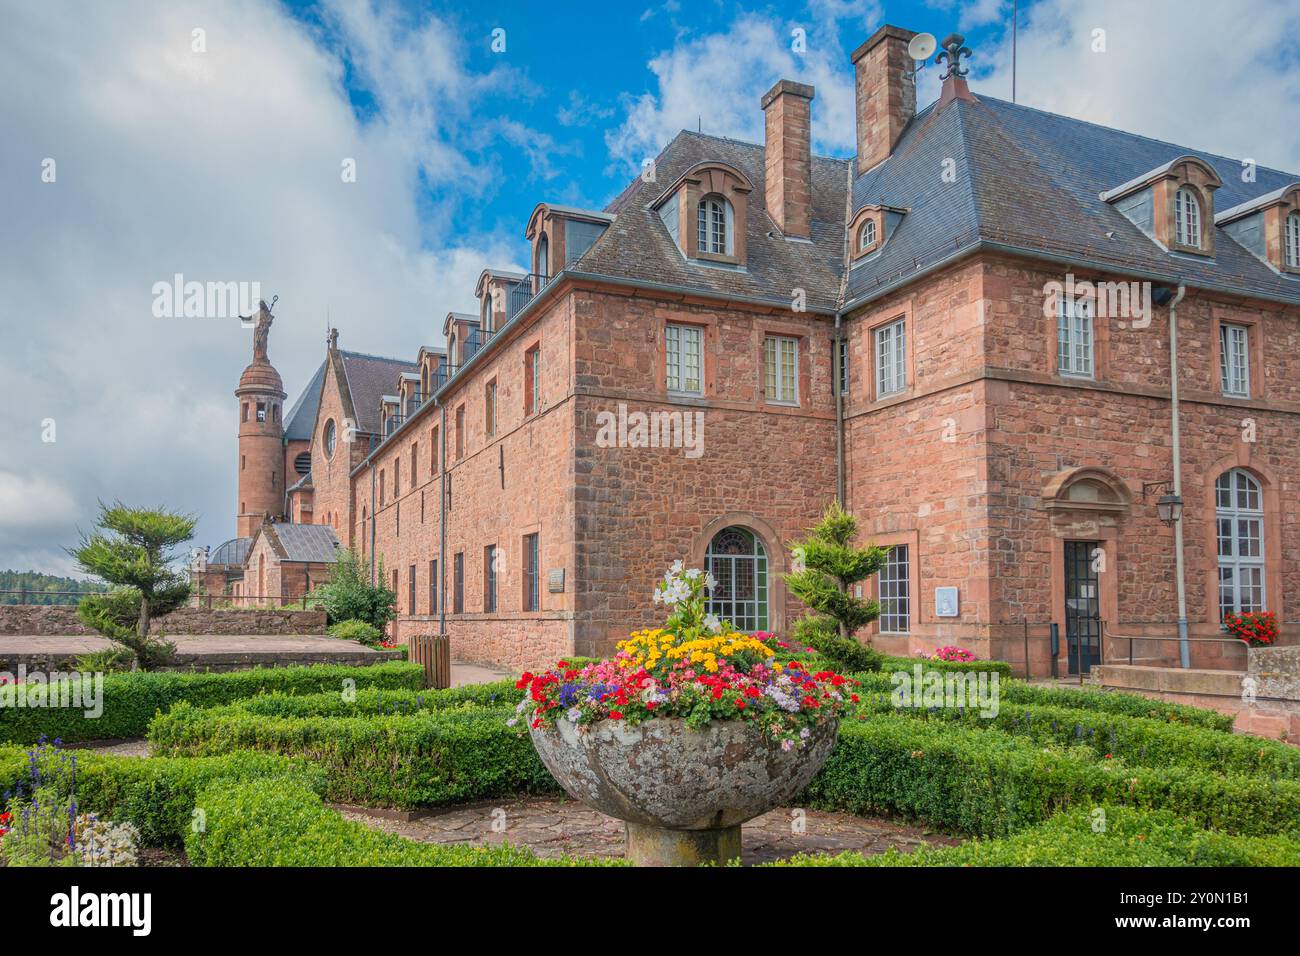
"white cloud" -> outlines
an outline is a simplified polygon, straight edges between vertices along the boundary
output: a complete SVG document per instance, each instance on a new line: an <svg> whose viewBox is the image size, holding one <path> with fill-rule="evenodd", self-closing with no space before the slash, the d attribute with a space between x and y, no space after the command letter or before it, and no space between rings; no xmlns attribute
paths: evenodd
<svg viewBox="0 0 1300 956"><path fill-rule="evenodd" d="M873 3L814 3L811 20L778 20L758 14L742 14L726 31L687 39L654 57L647 65L656 78L657 90L625 99L626 119L605 137L612 158L638 173L643 159L656 155L680 130L701 127L705 133L762 142L763 121L759 98L780 78L814 84L813 135L815 151L844 155L853 149L855 137L853 74L847 54L836 41L835 19L851 15L862 20L862 40L868 36L879 10ZM807 49L802 53L794 52L791 31L797 27L806 31Z"/></svg>
<svg viewBox="0 0 1300 956"><path fill-rule="evenodd" d="M1183 0L1145 0L1141 4L1108 0L1043 0L1021 11L1018 50L1017 99L1024 104L1228 156L1249 156L1265 166L1300 171L1300 76L1300 64L1288 52L1287 42L1300 31L1300 7L1288 0L1240 0L1211 14L1193 9ZM971 81L972 90L1010 100L1010 33L998 48L976 50ZM1104 53L1093 50L1104 39Z"/></svg>
<svg viewBox="0 0 1300 956"><path fill-rule="evenodd" d="M515 263L523 253L517 229L506 236L447 230L454 208L436 204L453 190L423 193L421 184L482 182L477 159L459 146L477 97L515 80L503 68L472 74L445 24L432 18L407 26L371 6L331 5L325 15L333 48L269 0L143 5L32 4L0 0L0 123L6 146L0 153L0 289L0 460L20 463L0 490L0 568L44 556L46 568L65 569L60 550L92 523L98 497L199 513L199 543L216 543L233 533L235 502L235 383L250 357L250 333L233 319L153 319L151 285L178 272L201 281L260 281L265 296L280 295L269 349L293 401L323 357L327 314L340 329L342 347L402 357L439 338L443 313L472 305L474 283L482 267ZM343 87L346 61L374 95L375 111L358 121ZM40 421L57 420L57 443L40 443ZM41 183L41 162L47 156L57 161L57 182ZM340 174L344 158L357 160L357 183L343 183ZM191 52L191 30L206 29L206 53Z"/></svg>

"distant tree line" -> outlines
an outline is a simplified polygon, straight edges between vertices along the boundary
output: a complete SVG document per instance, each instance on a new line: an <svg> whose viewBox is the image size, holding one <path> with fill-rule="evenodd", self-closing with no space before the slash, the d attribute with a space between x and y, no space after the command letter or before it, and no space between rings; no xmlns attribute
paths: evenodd
<svg viewBox="0 0 1300 956"><path fill-rule="evenodd" d="M2 570L0 574L0 604L7 605L27 604L32 605L76 605L80 599L78 595L104 592L108 587L103 583L83 580L31 571ZM56 592L76 592L61 594Z"/></svg>

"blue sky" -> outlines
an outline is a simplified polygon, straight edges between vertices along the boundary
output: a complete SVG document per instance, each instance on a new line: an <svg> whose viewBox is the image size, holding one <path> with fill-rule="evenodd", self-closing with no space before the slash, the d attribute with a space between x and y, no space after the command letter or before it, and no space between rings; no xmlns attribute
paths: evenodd
<svg viewBox="0 0 1300 956"><path fill-rule="evenodd" d="M812 0L756 6L731 3L515 2L403 3L398 0L139 0L122 4L58 0L0 0L0 130L0 210L0 566L71 572L64 548L93 520L96 499L173 507L200 516L198 543L216 544L233 535L237 460L235 383L250 357L250 332L231 318L157 318L150 312L154 284L180 273L197 281L260 281L264 296L279 295L269 352L293 401L324 358L326 322L337 325L344 349L412 358L422 344L438 345L446 312L474 308L474 281L484 267L521 268L526 262L525 221L540 200L600 208L683 127L762 142L761 95L780 77L814 84L813 137L817 152L848 156L854 141L851 51L885 22L942 36L958 29L973 49L970 84L977 96L1010 97L1009 0ZM1027 105L1300 173L1300 3L1284 0L1036 0L1020 4L1019 100ZM922 106L937 95L939 69L931 66L919 78ZM57 182L40 178L45 161L57 160ZM806 50L791 49L795 28L806 30ZM340 167L355 161L357 181L342 182ZM495 29L505 30L505 52L491 51Z"/></svg>

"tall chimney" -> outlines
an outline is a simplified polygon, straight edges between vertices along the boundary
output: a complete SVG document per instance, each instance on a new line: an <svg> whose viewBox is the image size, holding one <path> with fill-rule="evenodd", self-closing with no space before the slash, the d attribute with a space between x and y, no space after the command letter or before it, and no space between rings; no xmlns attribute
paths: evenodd
<svg viewBox="0 0 1300 956"><path fill-rule="evenodd" d="M855 67L857 150L856 172L862 174L887 159L916 110L916 92L914 78L904 75L914 68L906 47L916 33L885 24L852 54L851 60Z"/></svg>
<svg viewBox="0 0 1300 956"><path fill-rule="evenodd" d="M814 87L787 80L779 80L763 97L761 103L765 117L765 193L766 209L784 235L810 239L812 213L810 104L815 94Z"/></svg>

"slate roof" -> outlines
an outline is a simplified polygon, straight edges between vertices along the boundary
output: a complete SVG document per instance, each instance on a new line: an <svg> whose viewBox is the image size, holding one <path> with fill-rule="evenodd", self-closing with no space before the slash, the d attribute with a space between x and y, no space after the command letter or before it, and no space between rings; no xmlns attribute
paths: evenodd
<svg viewBox="0 0 1300 956"><path fill-rule="evenodd" d="M252 539L248 537L231 539L219 545L211 551L207 560L209 565L243 565L248 549Z"/></svg>
<svg viewBox="0 0 1300 956"><path fill-rule="evenodd" d="M925 265L977 242L1000 243L1177 283L1300 301L1300 280L1281 276L1219 229L1213 257L1168 252L1099 195L1188 153L1212 165L1224 182L1215 195L1215 208L1228 209L1299 180L1300 176L1259 167L1255 183L1242 183L1240 161L978 95L978 102L960 98L929 107L914 118L889 159L854 182L853 210L877 203L910 208L880 252L851 268L846 297L850 301L902 280ZM955 182L945 183L935 174L947 156L956 160Z"/></svg>
<svg viewBox="0 0 1300 956"><path fill-rule="evenodd" d="M357 427L360 432L381 433L380 398L394 388L401 373L418 372L418 364L408 361L340 350L345 376L357 419Z"/></svg>
<svg viewBox="0 0 1300 956"><path fill-rule="evenodd" d="M287 440L311 440L325 376L326 362L322 363L294 404L286 417L284 433Z"/></svg>
<svg viewBox="0 0 1300 956"><path fill-rule="evenodd" d="M850 161L813 157L813 193L812 242L794 241L767 235L778 228L766 211L764 196L764 148L758 145L683 130L655 160L656 181L648 184L639 177L604 210L617 217L572 268L576 271L696 287L717 293L789 303L796 287L806 289L808 307L835 310L844 253L844 219ZM649 207L667 187L694 166L709 160L733 165L747 176L754 187L747 200L747 262L744 271L688 262L676 247L658 213Z"/></svg>
<svg viewBox="0 0 1300 956"><path fill-rule="evenodd" d="M330 526L316 524L274 523L259 530L269 533L274 548L282 561L308 563L333 563L340 542Z"/></svg>

